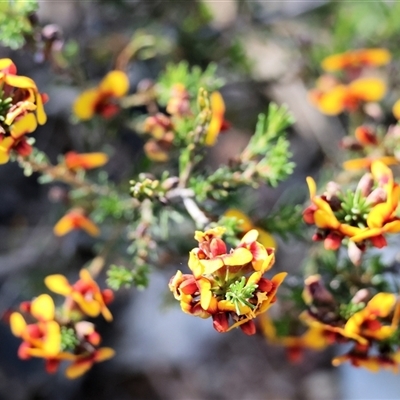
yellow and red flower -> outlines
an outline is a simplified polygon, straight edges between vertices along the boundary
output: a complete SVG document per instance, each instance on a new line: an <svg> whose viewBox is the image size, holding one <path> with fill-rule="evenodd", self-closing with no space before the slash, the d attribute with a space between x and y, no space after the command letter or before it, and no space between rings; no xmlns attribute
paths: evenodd
<svg viewBox="0 0 400 400"><path fill-rule="evenodd" d="M84 170L96 168L100 167L104 165L108 162L108 158L107 154L99 152L87 153L78 153L74 151L71 151L65 154L64 162L67 168L74 171L82 169Z"/></svg>
<svg viewBox="0 0 400 400"><path fill-rule="evenodd" d="M104 118L110 118L116 115L120 111L120 107L117 102L117 99L122 97L129 91L129 80L127 76L123 71L113 70L106 75L97 87L89 89L81 93L75 101L73 105L73 112L79 119L84 121L89 120L96 114L101 116Z"/></svg>
<svg viewBox="0 0 400 400"><path fill-rule="evenodd" d="M47 99L47 95L39 93L38 89L34 81L28 77L16 75L17 70L13 62L9 59L0 59L0 96L2 101L0 109L0 148L0 165L8 162L12 150L23 157L31 154L32 148L26 141L25 135L34 131L38 124L43 125L47 119L43 106Z"/></svg>
<svg viewBox="0 0 400 400"><path fill-rule="evenodd" d="M82 269L80 272L80 279L75 284L71 285L68 281L66 277L60 274L50 275L45 278L45 283L48 288L55 293L65 296L73 301L83 313L91 317L96 317L101 313L106 320L110 322L113 318L112 315L107 306L113 299L113 292L109 289L101 290L98 285L93 279L87 269Z"/></svg>
<svg viewBox="0 0 400 400"><path fill-rule="evenodd" d="M338 84L324 91L320 91L316 88L310 92L309 98L313 105L326 115L337 115L345 111L352 112L359 110L361 105L368 102L375 102L381 100L384 96L386 92L386 85L381 79L375 78L360 78L351 82L347 85L343 84Z"/></svg>
<svg viewBox="0 0 400 400"><path fill-rule="evenodd" d="M389 63L391 59L391 54L388 50L381 48L373 48L371 49L360 49L348 51L342 53L329 56L322 60L321 65L325 71L330 72L351 69L359 69L365 67L377 67L385 65Z"/></svg>
<svg viewBox="0 0 400 400"><path fill-rule="evenodd" d="M225 113L225 104L222 96L220 92L216 91L210 94L211 109L212 115L206 135L205 140L205 146L214 146L217 140L219 133L229 128L229 123L225 121L224 117Z"/></svg>
<svg viewBox="0 0 400 400"><path fill-rule="evenodd" d="M93 236L97 236L100 234L100 230L97 225L92 222L85 214L84 209L76 208L71 210L59 220L56 224L53 229L55 236L63 236L76 229L81 229L88 233L89 235Z"/></svg>
<svg viewBox="0 0 400 400"><path fill-rule="evenodd" d="M30 303L29 308L29 314L38 321L32 324L28 324L20 313L16 312L12 313L10 317L10 324L12 332L15 336L20 337L23 341L19 348L18 352L19 358L26 359L32 357L38 357L48 359L53 359L57 357L61 351L61 336L59 323L55 321L55 308L54 303L49 295L45 294L39 296Z"/></svg>
<svg viewBox="0 0 400 400"><path fill-rule="evenodd" d="M269 279L263 277L264 273L270 269L274 262L274 248L267 249L257 241L258 234L256 230L250 230L242 239L237 247L228 252L226 244L221 238L226 229L218 227L203 232L196 231L195 238L200 246L191 251L188 264L193 274L183 274L179 270L170 280L169 287L176 299L180 301L182 310L186 313L204 318L212 317L214 328L221 333L239 327L247 334L255 334L255 329L253 319L267 310L276 299L276 293L287 273L280 273Z"/></svg>

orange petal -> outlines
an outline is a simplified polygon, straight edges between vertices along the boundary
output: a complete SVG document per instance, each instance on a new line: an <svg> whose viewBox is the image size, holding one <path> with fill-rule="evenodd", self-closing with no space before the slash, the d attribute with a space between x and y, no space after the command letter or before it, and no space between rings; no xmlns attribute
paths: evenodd
<svg viewBox="0 0 400 400"><path fill-rule="evenodd" d="M373 66L380 66L385 65L389 63L391 59L391 54L387 49L379 48L376 48L372 49L366 49L362 51L362 56L364 60L368 65Z"/></svg>
<svg viewBox="0 0 400 400"><path fill-rule="evenodd" d="M8 73L5 77L5 82L10 86L17 88L29 89L30 88L37 90L37 88L35 82L30 78L24 76L20 76L9 74Z"/></svg>
<svg viewBox="0 0 400 400"><path fill-rule="evenodd" d="M11 125L10 130L11 136L16 139L17 139L21 137L26 134L33 132L37 127L37 121L35 115L32 113L28 113L23 116L23 117L19 119Z"/></svg>
<svg viewBox="0 0 400 400"><path fill-rule="evenodd" d="M78 169L80 168L85 169L89 169L96 168L102 166L108 162L108 156L104 153L99 152L89 153L83 153L79 154L75 152L68 152L65 156L65 161L67 168L72 169Z"/></svg>
<svg viewBox="0 0 400 400"><path fill-rule="evenodd" d="M96 89L88 89L80 94L75 101L73 105L73 113L80 119L85 121L90 119L94 116L95 112L95 108L98 101L99 101L100 95L99 91Z"/></svg>
<svg viewBox="0 0 400 400"><path fill-rule="evenodd" d="M99 88L101 92L109 94L116 97L122 97L128 92L129 88L129 80L126 74L123 71L115 70L108 73L103 79L100 83Z"/></svg>
<svg viewBox="0 0 400 400"><path fill-rule="evenodd" d="M95 361L97 362L101 362L109 359L115 356L115 352L112 348L104 347L97 350L95 356Z"/></svg>
<svg viewBox="0 0 400 400"><path fill-rule="evenodd" d="M100 235L100 231L99 227L90 220L90 219L83 215L81 215L76 221L79 228L83 229L85 231L90 235L95 237Z"/></svg>
<svg viewBox="0 0 400 400"><path fill-rule="evenodd" d="M343 169L350 171L353 170L366 169L370 167L372 162L373 161L369 158L356 158L358 159L354 159L343 162L342 167L343 165Z"/></svg>
<svg viewBox="0 0 400 400"><path fill-rule="evenodd" d="M387 90L386 85L383 81L377 78L360 78L355 80L349 84L349 89L351 94L364 101L377 101L381 100L384 96Z"/></svg>
<svg viewBox="0 0 400 400"><path fill-rule="evenodd" d="M32 300L30 312L37 320L42 321L50 321L54 319L55 312L55 308L53 300L48 294L43 294Z"/></svg>
<svg viewBox="0 0 400 400"><path fill-rule="evenodd" d="M72 291L73 290L66 277L60 274L53 274L55 275L50 275L46 277L44 281L47 288L53 292L64 296L68 296Z"/></svg>
<svg viewBox="0 0 400 400"><path fill-rule="evenodd" d="M38 124L41 125L45 124L47 120L47 116L44 109L42 96L38 91L36 94L36 107L37 105L36 111L36 115Z"/></svg>
<svg viewBox="0 0 400 400"><path fill-rule="evenodd" d="M324 228L337 229L341 226L339 222L335 216L331 210L331 212L327 212L322 210L316 210L314 214L315 225L320 228Z"/></svg>
<svg viewBox="0 0 400 400"><path fill-rule="evenodd" d="M56 224L53 229L54 234L57 236L63 236L65 235L74 229L75 229L74 219L73 218L70 214L67 214L61 218Z"/></svg>
<svg viewBox="0 0 400 400"><path fill-rule="evenodd" d="M78 304L83 313L91 317L96 317L100 314L101 310L101 308L100 304L96 301L92 299L87 300L80 293L76 292L72 292L71 296L74 301Z"/></svg>
<svg viewBox="0 0 400 400"><path fill-rule="evenodd" d="M73 363L69 366L67 368L65 372L66 377L70 379L75 379L79 377L88 371L89 371L93 364L93 361L90 359L85 359L83 360L78 360Z"/></svg>

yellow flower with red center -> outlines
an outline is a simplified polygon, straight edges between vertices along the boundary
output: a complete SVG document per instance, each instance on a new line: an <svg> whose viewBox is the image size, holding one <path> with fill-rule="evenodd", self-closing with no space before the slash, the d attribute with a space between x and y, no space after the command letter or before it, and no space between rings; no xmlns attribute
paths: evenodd
<svg viewBox="0 0 400 400"><path fill-rule="evenodd" d="M20 313L16 312L12 313L10 317L10 322L12 333L23 340L18 353L20 358L39 357L49 359L55 358L61 351L61 336L59 323L54 320L55 316L55 308L54 303L49 295L45 294L39 296L30 303L30 315L39 322L32 324L28 324Z"/></svg>
<svg viewBox="0 0 400 400"><path fill-rule="evenodd" d="M385 65L389 63L391 59L391 54L388 50L381 48L373 48L371 49L360 49L348 51L342 53L329 56L322 60L321 65L324 70L330 72L351 69L358 69L364 67L377 67Z"/></svg>
<svg viewBox="0 0 400 400"><path fill-rule="evenodd" d="M232 208L227 210L223 215L230 218L235 217L238 221L237 227L245 234L252 229L255 229L258 233L258 237L257 241L267 248L272 247L276 249L276 242L273 237L273 236L263 229L254 225L250 218L246 214L241 211L237 209Z"/></svg>
<svg viewBox="0 0 400 400"><path fill-rule="evenodd" d="M101 313L106 320L110 322L113 318L112 315L107 306L113 299L113 292L109 289L101 290L97 284L93 279L87 269L82 269L80 272L80 279L75 284L71 285L68 281L66 277L60 274L50 275L45 278L45 283L48 288L55 293L65 296L73 301L83 313L91 317L96 317Z"/></svg>
<svg viewBox="0 0 400 400"><path fill-rule="evenodd" d="M327 90L316 93L312 91L309 97L314 106L327 115L337 115L345 111L354 112L358 110L363 103L370 102L375 102L381 100L384 96L386 92L386 85L381 79L375 78L360 78L353 81L347 85L343 84L338 84Z"/></svg>
<svg viewBox="0 0 400 400"><path fill-rule="evenodd" d="M343 169L348 170L370 169L373 162L376 161L380 161L386 165L395 165L400 163L395 157L391 156L387 156L379 154L373 155L371 154L366 157L353 159L343 162ZM355 131L355 135L356 145L363 149L368 148L372 148L373 152L380 144L376 133L369 128L365 126L358 126ZM371 153L371 151L367 151L367 153Z"/></svg>
<svg viewBox="0 0 400 400"><path fill-rule="evenodd" d="M387 245L384 233L396 233L400 232L400 219L396 215L396 210L397 210L400 197L400 186L394 183L393 174L391 170L382 161L374 161L371 166L371 172L375 179L383 189L386 194L386 201L377 204L373 206L367 217L367 227L351 237L351 240L355 242L360 242L368 239L376 247L381 248Z"/></svg>
<svg viewBox="0 0 400 400"><path fill-rule="evenodd" d="M361 344L365 343L364 339L380 341L390 338L396 331L398 327L400 307L397 297L391 293L377 293L367 304L364 309L353 314L346 323L344 327L344 333L349 334ZM392 316L389 324L386 322L391 314Z"/></svg>
<svg viewBox="0 0 400 400"><path fill-rule="evenodd" d="M193 274L183 274L179 270L170 280L169 287L176 299L180 302L182 310L186 313L204 318L213 317L213 327L220 332L225 332L240 326L246 334L255 334L255 328L253 319L260 314L264 313L275 301L278 288L285 278L286 273L277 274L271 280L264 278L263 274L271 268L274 262L274 248L267 249L257 241L258 234L256 230L250 230L242 239L237 247L228 252L226 244L221 238L226 229L217 227L204 232L196 231L195 238L200 246L191 251L188 264Z"/></svg>
<svg viewBox="0 0 400 400"><path fill-rule="evenodd" d="M84 209L76 208L71 210L59 220L56 224L53 229L55 236L63 236L76 229L81 229L88 233L89 235L93 236L97 236L100 234L100 230L97 225L92 222L85 214Z"/></svg>
<svg viewBox="0 0 400 400"><path fill-rule="evenodd" d="M104 153L99 152L87 153L78 153L73 151L69 151L71 152L66 153L64 159L65 164L68 169L73 170L78 170L82 169L86 170L100 167L104 165L108 162L108 156Z"/></svg>
<svg viewBox="0 0 400 400"><path fill-rule="evenodd" d="M340 222L335 215L328 201L322 196L316 196L316 183L311 177L307 177L307 182L311 200L313 204L306 209L303 213L304 221L308 224L314 224L326 233L324 238L323 236L325 248L330 249L339 249L341 242L344 237L351 237L360 232L360 228L356 227Z"/></svg>
<svg viewBox="0 0 400 400"><path fill-rule="evenodd" d="M79 119L84 121L89 120L96 114L100 115L104 118L110 118L116 115L120 111L120 107L117 102L117 99L122 97L129 91L129 80L127 76L123 71L113 70L106 75L97 87L89 89L81 93L75 101L73 105L73 112Z"/></svg>
<svg viewBox="0 0 400 400"><path fill-rule="evenodd" d="M0 59L0 78L1 94L3 106L0 112L2 122L0 128L0 165L9 161L11 151L15 151L22 156L26 156L31 153L32 147L28 144L24 135L28 134L34 131L38 124L43 125L47 119L43 106L43 103L48 100L46 95L39 93L38 89L34 81L28 77L16 75L17 71L16 67L10 59Z"/></svg>

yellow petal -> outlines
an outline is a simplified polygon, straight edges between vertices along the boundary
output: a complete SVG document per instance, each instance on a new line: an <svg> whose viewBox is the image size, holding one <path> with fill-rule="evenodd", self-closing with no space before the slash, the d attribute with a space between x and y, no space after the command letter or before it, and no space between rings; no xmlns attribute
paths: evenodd
<svg viewBox="0 0 400 400"><path fill-rule="evenodd" d="M27 89L31 88L37 90L37 88L35 82L30 78L24 76L20 76L9 74L8 73L5 77L5 82L9 85L13 87Z"/></svg>
<svg viewBox="0 0 400 400"><path fill-rule="evenodd" d="M95 361L97 362L101 362L109 359L115 356L115 352L112 348L104 347L97 350L95 356Z"/></svg>
<svg viewBox="0 0 400 400"><path fill-rule="evenodd" d="M256 229L258 233L258 242L262 244L264 247L269 248L275 248L277 247L276 242L272 235L263 229L261 228L256 227Z"/></svg>
<svg viewBox="0 0 400 400"><path fill-rule="evenodd" d="M3 148L1 147L1 143L0 145L0 165L8 162L10 158L9 152Z"/></svg>
<svg viewBox="0 0 400 400"><path fill-rule="evenodd" d="M14 65L14 64L11 59L7 58L4 58L0 59L0 71L1 71L8 68L12 65Z"/></svg>
<svg viewBox="0 0 400 400"><path fill-rule="evenodd" d="M83 217L79 219L79 227L84 230L90 235L95 237L100 235L100 231L99 227L88 218L84 216L81 216Z"/></svg>
<svg viewBox="0 0 400 400"><path fill-rule="evenodd" d="M202 271L201 274L212 274L223 267L225 265L223 260L219 257L216 258L208 260L199 260L200 265L202 269L197 269L200 271ZM197 277L197 271L196 272L192 270L195 277Z"/></svg>
<svg viewBox="0 0 400 400"><path fill-rule="evenodd" d="M53 229L53 233L57 236L63 236L65 235L74 229L75 229L75 225L73 220L69 214L68 214L64 216L56 223L56 224Z"/></svg>
<svg viewBox="0 0 400 400"><path fill-rule="evenodd" d="M108 73L103 79L100 83L99 88L101 92L109 94L116 97L122 97L128 92L129 88L129 80L126 74L123 71L115 70Z"/></svg>
<svg viewBox="0 0 400 400"><path fill-rule="evenodd" d="M44 281L47 288L53 292L64 296L68 296L72 291L73 290L66 277L60 274L53 274L55 275L50 275L46 277Z"/></svg>
<svg viewBox="0 0 400 400"><path fill-rule="evenodd" d="M315 224L317 227L325 229L325 228L338 229L340 225L339 221L337 219L333 213L331 210L331 212L327 212L322 210L317 210L314 214L314 218Z"/></svg>
<svg viewBox="0 0 400 400"><path fill-rule="evenodd" d="M374 206L368 215L367 220L368 227L373 228L379 228L383 227L384 223L390 215L392 211L390 205L387 203L381 203Z"/></svg>
<svg viewBox="0 0 400 400"><path fill-rule="evenodd" d="M396 303L396 298L395 294L382 292L375 295L367 304L366 308L371 312L382 318L386 317L390 314L394 307Z"/></svg>
<svg viewBox="0 0 400 400"><path fill-rule="evenodd" d="M393 106L392 111L392 112L394 116L397 120L400 120L400 100L397 100Z"/></svg>
<svg viewBox="0 0 400 400"><path fill-rule="evenodd" d="M74 301L78 304L83 313L91 317L96 317L100 314L101 310L101 308L100 304L96 301L92 299L86 300L80 293L76 292L72 292L71 296Z"/></svg>
<svg viewBox="0 0 400 400"><path fill-rule="evenodd" d="M200 287L200 304L203 309L206 310L209 308L211 301L212 296L211 287L211 283L208 279L202 278L201 278L197 281Z"/></svg>
<svg viewBox="0 0 400 400"><path fill-rule="evenodd" d="M223 122L225 110L225 104L222 95L217 90L211 94L210 99L211 105L212 117L208 129L205 140L205 146L214 146L219 134Z"/></svg>
<svg viewBox="0 0 400 400"><path fill-rule="evenodd" d="M369 168L371 166L372 160L369 158L357 158L355 159L350 160L343 162L343 164L342 165L344 169L349 171Z"/></svg>
<svg viewBox="0 0 400 400"><path fill-rule="evenodd" d="M42 294L33 300L31 304L31 308L30 312L37 320L42 321L50 321L54 319L55 312L55 308L53 300L48 294Z"/></svg>
<svg viewBox="0 0 400 400"><path fill-rule="evenodd" d="M244 265L252 261L253 257L252 253L248 250L244 248L237 248L231 253L223 257L223 263L227 266L239 266Z"/></svg>
<svg viewBox="0 0 400 400"><path fill-rule="evenodd" d="M69 366L67 368L65 372L66 377L70 379L75 379L79 377L88 371L89 371L93 364L92 360L88 359L89 360L78 360L73 363Z"/></svg>
<svg viewBox="0 0 400 400"><path fill-rule="evenodd" d="M37 127L37 121L35 115L32 113L28 113L23 116L23 117L19 119L11 125L10 130L10 132L13 138L17 139L21 137L26 134L33 132Z"/></svg>
<svg viewBox="0 0 400 400"><path fill-rule="evenodd" d="M43 349L48 357L56 356L60 352L61 348L61 337L60 328L59 324L55 321L49 321L46 325L46 335L44 344Z"/></svg>
<svg viewBox="0 0 400 400"><path fill-rule="evenodd" d="M47 120L47 116L45 112L42 98L41 94L37 92L36 95L36 107L37 105L36 111L36 115L38 124L41 125L45 124Z"/></svg>
<svg viewBox="0 0 400 400"><path fill-rule="evenodd" d="M97 89L90 89L83 92L78 96L73 105L73 113L80 119L85 121L91 119L95 113L95 108L97 103L99 99L100 94Z"/></svg>
<svg viewBox="0 0 400 400"><path fill-rule="evenodd" d="M253 224L250 218L244 213L238 209L232 208L233 209L229 209L224 213L224 217L235 218L238 220L237 226L241 231L246 232L247 232L253 228Z"/></svg>
<svg viewBox="0 0 400 400"><path fill-rule="evenodd" d="M385 83L381 80L376 78L359 78L349 84L349 88L351 92L351 94L364 101L377 101L381 100L384 96L386 92L386 87Z"/></svg>
<svg viewBox="0 0 400 400"><path fill-rule="evenodd" d="M313 178L309 176L306 179L307 184L309 189L310 197L311 201L316 195L316 184Z"/></svg>
<svg viewBox="0 0 400 400"><path fill-rule="evenodd" d="M21 337L23 334L25 330L27 325L23 316L19 313L15 312L11 314L10 319L10 324L11 330L14 336Z"/></svg>
<svg viewBox="0 0 400 400"><path fill-rule="evenodd" d="M325 93L318 99L317 106L321 112L327 115L337 115L341 113L344 109L344 102L346 97L348 93L348 89L343 85L339 85Z"/></svg>

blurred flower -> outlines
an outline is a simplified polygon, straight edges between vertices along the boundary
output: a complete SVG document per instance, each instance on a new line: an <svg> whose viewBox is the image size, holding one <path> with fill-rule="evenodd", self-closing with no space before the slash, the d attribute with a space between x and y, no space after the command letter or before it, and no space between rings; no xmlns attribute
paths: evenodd
<svg viewBox="0 0 400 400"><path fill-rule="evenodd" d="M177 83L172 86L171 92L171 96L166 106L166 110L170 115L174 116L178 116L183 117L181 116L191 115L190 102L190 97L189 93L186 88L182 83Z"/></svg>
<svg viewBox="0 0 400 400"><path fill-rule="evenodd" d="M400 99L396 101L392 108L392 112L394 116L397 120L400 120Z"/></svg>
<svg viewBox="0 0 400 400"><path fill-rule="evenodd" d="M97 168L102 166L108 162L108 158L107 154L99 152L87 153L78 153L74 151L69 151L71 152L66 153L64 159L66 167L71 170L76 170L83 169L85 170L90 169Z"/></svg>
<svg viewBox="0 0 400 400"><path fill-rule="evenodd" d="M80 272L80 279L75 284L71 285L68 281L66 277L60 274L50 275L45 278L45 283L48 288L55 293L65 296L73 300L82 312L91 317L96 317L101 313L107 321L111 321L113 318L111 313L107 307L107 304L113 300L113 293L109 288L102 291L92 277L87 269L82 269Z"/></svg>
<svg viewBox="0 0 400 400"><path fill-rule="evenodd" d="M22 156L26 156L30 154L32 150L31 145L26 141L25 135L34 131L39 123L41 125L46 122L47 118L42 104L48 100L46 94L40 94L34 81L28 77L16 75L17 71L16 67L10 59L0 59L0 160L0 164L8 163L12 150Z"/></svg>
<svg viewBox="0 0 400 400"><path fill-rule="evenodd" d="M206 134L205 143L206 146L214 146L217 140L219 133L228 127L228 123L224 120L225 108L225 104L222 96L219 91L214 91L216 92L211 93L210 97L212 117Z"/></svg>
<svg viewBox="0 0 400 400"><path fill-rule="evenodd" d="M281 336L277 334L277 330L273 322L267 313L264 313L260 318L260 323L261 331L271 344L282 346L286 348L289 360L293 362L298 362L302 361L304 351L307 349L318 351L322 350L332 343L332 335L322 326L317 326L309 327L306 332L299 336Z"/></svg>
<svg viewBox="0 0 400 400"><path fill-rule="evenodd" d="M75 379L79 377L85 373L96 363L104 361L114 357L115 351L111 348L105 347L103 348L97 349L91 352L85 353L81 355L77 356L72 364L68 366L65 372L67 378L71 379Z"/></svg>
<svg viewBox="0 0 400 400"><path fill-rule="evenodd" d="M127 76L123 71L113 70L106 75L96 88L86 90L78 96L73 105L73 112L79 119L84 121L89 120L96 114L100 115L104 118L110 118L114 116L119 112L120 108L116 101L119 98L124 96L129 91L129 81Z"/></svg>
<svg viewBox="0 0 400 400"><path fill-rule="evenodd" d="M384 82L377 78L360 78L353 81L347 85L339 84L325 91L319 91L315 89L310 92L309 98L313 105L319 109L323 113L329 115L338 115L344 111L353 112L357 111L363 103L368 102L378 101L382 99L386 92L386 86Z"/></svg>
<svg viewBox="0 0 400 400"><path fill-rule="evenodd" d="M84 210L78 208L74 208L61 218L56 224L53 229L54 234L57 236L63 236L75 229L82 229L92 236L98 236L100 233L98 226L93 223L89 218L85 216Z"/></svg>
<svg viewBox="0 0 400 400"><path fill-rule="evenodd" d="M52 299L47 293L39 296L30 303L29 308L29 314L39 322L32 324L27 324L23 316L17 312L12 313L10 317L10 324L12 332L14 335L23 339L18 352L20 358L38 357L51 359L57 356L61 350L61 340L60 325L54 320L55 316L55 307Z"/></svg>
<svg viewBox="0 0 400 400"><path fill-rule="evenodd" d="M388 64L391 59L391 55L388 50L381 48L374 48L372 49L360 49L348 51L339 54L335 54L327 57L322 60L321 65L324 70L330 72L349 69L358 69L364 67L377 67Z"/></svg>
<svg viewBox="0 0 400 400"><path fill-rule="evenodd" d="M238 209L232 208L227 210L223 215L230 218L235 217L238 221L237 227L241 230L243 234L245 234L252 229L255 229L258 233L258 240L261 244L267 248L272 247L276 249L276 242L271 234L263 229L253 225L253 223L249 217L244 213Z"/></svg>

